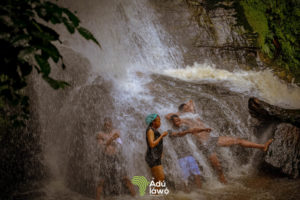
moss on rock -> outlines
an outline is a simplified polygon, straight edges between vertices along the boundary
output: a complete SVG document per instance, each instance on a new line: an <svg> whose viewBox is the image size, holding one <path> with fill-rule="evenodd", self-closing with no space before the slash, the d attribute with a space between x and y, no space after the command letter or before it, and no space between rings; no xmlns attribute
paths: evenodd
<svg viewBox="0 0 300 200"><path fill-rule="evenodd" d="M296 83L300 83L300 56L299 35L300 26L299 22L300 18L300 2L296 0L287 1L281 0L274 1L270 0L261 1L259 0L243 0L238 2L243 8L245 16L253 31L258 33L257 45L260 47L261 51L264 55L263 62L269 60L267 63L272 65L277 73L281 74L285 73L286 77L283 78L290 81L294 79Z"/></svg>

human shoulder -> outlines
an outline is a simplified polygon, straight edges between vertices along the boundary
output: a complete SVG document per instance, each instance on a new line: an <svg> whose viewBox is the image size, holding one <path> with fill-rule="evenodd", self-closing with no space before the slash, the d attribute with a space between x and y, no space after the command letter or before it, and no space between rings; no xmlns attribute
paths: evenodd
<svg viewBox="0 0 300 200"><path fill-rule="evenodd" d="M96 134L98 139L105 138L105 133L101 131Z"/></svg>
<svg viewBox="0 0 300 200"><path fill-rule="evenodd" d="M118 129L113 129L111 133L113 134L117 133L120 134L120 130Z"/></svg>
<svg viewBox="0 0 300 200"><path fill-rule="evenodd" d="M154 131L153 128L149 127L148 129L147 127L147 136L149 133L153 133L154 135Z"/></svg>

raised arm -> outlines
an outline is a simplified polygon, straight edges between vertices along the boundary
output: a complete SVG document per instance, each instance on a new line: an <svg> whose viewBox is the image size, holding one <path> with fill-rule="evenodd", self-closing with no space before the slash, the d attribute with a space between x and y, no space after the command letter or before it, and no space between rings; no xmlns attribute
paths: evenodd
<svg viewBox="0 0 300 200"><path fill-rule="evenodd" d="M111 145L111 143L119 137L120 137L120 133L121 132L118 131L114 132L112 136L106 141L105 145L107 146Z"/></svg>
<svg viewBox="0 0 300 200"><path fill-rule="evenodd" d="M179 115L176 113L170 113L166 115L165 114L165 118L168 120L171 120L171 116L174 115Z"/></svg>
<svg viewBox="0 0 300 200"><path fill-rule="evenodd" d="M190 108L192 113L195 113L196 112L195 105L193 101L194 100L190 100L185 104L188 105Z"/></svg>
<svg viewBox="0 0 300 200"><path fill-rule="evenodd" d="M165 132L159 136L156 140L154 140L155 136L154 138L154 133L152 129L149 129L147 133L147 139L150 147L153 148L158 145L162 138L166 136L166 135L169 133Z"/></svg>

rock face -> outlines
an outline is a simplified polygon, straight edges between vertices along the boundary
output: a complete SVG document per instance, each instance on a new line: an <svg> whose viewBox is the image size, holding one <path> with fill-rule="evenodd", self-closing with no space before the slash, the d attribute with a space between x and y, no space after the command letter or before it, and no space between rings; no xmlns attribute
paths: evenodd
<svg viewBox="0 0 300 200"><path fill-rule="evenodd" d="M250 98L248 102L249 114L250 112L251 116L262 121L274 121L291 123L299 128L300 126L300 110L289 109L285 109L272 105L269 104L256 98Z"/></svg>
<svg viewBox="0 0 300 200"><path fill-rule="evenodd" d="M158 17L159 22L169 34L169 36L161 39L164 42L169 46L173 46L182 52L184 64L182 65L193 65L194 62L203 63L204 61L213 62L216 66L220 66L228 70L234 70L237 65L241 67L252 66L257 66L256 59L256 50L254 37L247 33L241 26L237 26L236 16L236 12L232 3L217 1L189 0L182 1L182 0L173 1L165 0L152 0L151 3L158 13L159 19ZM171 43L169 37L173 38Z"/></svg>
<svg viewBox="0 0 300 200"><path fill-rule="evenodd" d="M274 134L274 140L271 144L265 158L265 162L276 168L280 168L283 173L295 178L299 177L300 171L300 129L290 124L284 123L280 123L277 127Z"/></svg>
<svg viewBox="0 0 300 200"><path fill-rule="evenodd" d="M278 169L283 173L291 177L295 178L299 177L300 171L300 110L285 109L277 106L271 105L267 103L256 98L250 98L248 102L249 114L250 112L251 116L257 119L261 122L268 122L274 124L276 127L272 133L274 140L269 147L267 154L264 159L267 164L267 166L271 166L273 168Z"/></svg>

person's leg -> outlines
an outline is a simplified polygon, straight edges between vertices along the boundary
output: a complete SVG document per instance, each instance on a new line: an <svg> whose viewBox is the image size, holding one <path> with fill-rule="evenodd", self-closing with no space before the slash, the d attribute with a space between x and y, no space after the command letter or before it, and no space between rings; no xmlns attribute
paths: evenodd
<svg viewBox="0 0 300 200"><path fill-rule="evenodd" d="M122 178L124 179L123 180L124 182L126 187L127 187L131 194L131 196L135 196L136 194L135 190L134 189L133 185L127 176L126 176Z"/></svg>
<svg viewBox="0 0 300 200"><path fill-rule="evenodd" d="M188 163L189 169L191 173L192 174L194 175L194 179L196 186L200 189L202 186L200 174L201 174L199 167L196 161L193 156L188 156L187 159L188 159Z"/></svg>
<svg viewBox="0 0 300 200"><path fill-rule="evenodd" d="M187 164L188 164L185 158L181 158L178 160L179 164L179 165L181 169L181 173L184 181L187 182L188 180L189 175L190 175Z"/></svg>
<svg viewBox="0 0 300 200"><path fill-rule="evenodd" d="M201 179L200 175L194 175L195 184L196 184L199 189L201 189L202 185Z"/></svg>
<svg viewBox="0 0 300 200"><path fill-rule="evenodd" d="M188 164L186 158L186 157L182 158L181 158L178 160L181 170L182 177L184 181L184 191L188 193L189 192L190 192L189 188L188 187L188 178L190 175L189 169L188 168Z"/></svg>
<svg viewBox="0 0 300 200"><path fill-rule="evenodd" d="M152 176L154 177L154 181L156 182L160 181L164 181L165 177L163 169L163 166L162 165L158 165L151 168L151 170Z"/></svg>
<svg viewBox="0 0 300 200"><path fill-rule="evenodd" d="M267 150L269 146L273 140L273 139L268 140L265 144L259 144L246 140L238 138L231 137L225 136L220 136L218 140L217 146L226 146L239 145L243 147L250 148L255 148L263 150L263 151L267 151Z"/></svg>
<svg viewBox="0 0 300 200"><path fill-rule="evenodd" d="M103 190L103 185L104 181L102 178L99 182L99 183L96 189L96 200L100 200L101 194Z"/></svg>
<svg viewBox="0 0 300 200"><path fill-rule="evenodd" d="M214 169L217 171L220 182L224 183L225 185L227 182L223 173L223 171L220 163L217 157L216 153L212 153L209 157L209 159Z"/></svg>

